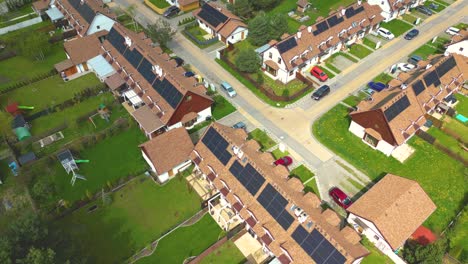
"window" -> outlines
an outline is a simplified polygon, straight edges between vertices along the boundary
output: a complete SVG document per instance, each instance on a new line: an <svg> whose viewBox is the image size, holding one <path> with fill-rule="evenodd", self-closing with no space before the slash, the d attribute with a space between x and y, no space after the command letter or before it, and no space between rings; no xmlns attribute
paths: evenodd
<svg viewBox="0 0 468 264"><path fill-rule="evenodd" d="M272 59L272 54L273 53L269 52L269 58Z"/></svg>
<svg viewBox="0 0 468 264"><path fill-rule="evenodd" d="M357 26L357 23L355 22L353 22L352 25L353 28Z"/></svg>
<svg viewBox="0 0 468 264"><path fill-rule="evenodd" d="M281 58L278 58L278 59L277 63L280 64L281 64L282 61Z"/></svg>
<svg viewBox="0 0 468 264"><path fill-rule="evenodd" d="M192 100L192 96L190 95L189 94L186 98L186 101L191 101Z"/></svg>
<svg viewBox="0 0 468 264"><path fill-rule="evenodd" d="M230 39L234 39L234 35L230 37L232 38Z"/></svg>
<svg viewBox="0 0 468 264"><path fill-rule="evenodd" d="M289 74L289 76L292 76L294 73L294 71L290 71Z"/></svg>

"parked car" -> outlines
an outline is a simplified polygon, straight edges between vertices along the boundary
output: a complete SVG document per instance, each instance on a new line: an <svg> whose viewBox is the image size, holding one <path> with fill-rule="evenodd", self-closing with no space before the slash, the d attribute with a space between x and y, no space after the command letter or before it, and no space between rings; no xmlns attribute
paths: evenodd
<svg viewBox="0 0 468 264"><path fill-rule="evenodd" d="M322 69L317 66L315 66L311 69L310 73L315 77L321 81L323 82L327 80L328 80L328 76Z"/></svg>
<svg viewBox="0 0 468 264"><path fill-rule="evenodd" d="M238 94L236 92L231 85L226 82L222 82L221 84L221 88L223 88L227 93L229 97L234 97Z"/></svg>
<svg viewBox="0 0 468 264"><path fill-rule="evenodd" d="M419 12L428 16L431 16L433 13L430 9L424 6L417 6L415 9Z"/></svg>
<svg viewBox="0 0 468 264"><path fill-rule="evenodd" d="M333 187L329 192L329 194L336 203L341 207L345 209L347 209L352 203L351 199L340 189L337 187Z"/></svg>
<svg viewBox="0 0 468 264"><path fill-rule="evenodd" d="M316 100L319 100L328 94L329 94L330 90L330 87L327 85L323 85L312 94L312 98Z"/></svg>
<svg viewBox="0 0 468 264"><path fill-rule="evenodd" d="M453 35L458 35L460 31L461 30L455 27L449 27L445 32L450 35L455 36Z"/></svg>
<svg viewBox="0 0 468 264"><path fill-rule="evenodd" d="M176 62L176 66L179 67L183 65L184 65L184 60L182 58L178 57L175 57L172 59Z"/></svg>
<svg viewBox="0 0 468 264"><path fill-rule="evenodd" d="M180 9L176 6L170 6L163 14L164 17L168 18L172 17L176 15L180 12Z"/></svg>
<svg viewBox="0 0 468 264"><path fill-rule="evenodd" d="M293 161L291 157L289 156L285 156L275 161L274 164L277 165L289 166Z"/></svg>
<svg viewBox="0 0 468 264"><path fill-rule="evenodd" d="M391 40L395 38L394 34L389 31L389 30L382 27L380 27L377 31L378 35L379 35L386 39Z"/></svg>
<svg viewBox="0 0 468 264"><path fill-rule="evenodd" d="M421 57L417 55L412 55L408 60L409 63L416 65L419 61L423 60L422 57Z"/></svg>
<svg viewBox="0 0 468 264"><path fill-rule="evenodd" d="M369 82L368 85L368 87L375 91L379 92L385 89L386 87L387 86L383 83L379 82Z"/></svg>
<svg viewBox="0 0 468 264"><path fill-rule="evenodd" d="M399 63L397 66L398 70L405 72L407 72L413 70L416 66L412 64L408 63Z"/></svg>
<svg viewBox="0 0 468 264"><path fill-rule="evenodd" d="M184 76L187 77L191 77L195 76L195 73L191 71L188 71L184 73Z"/></svg>
<svg viewBox="0 0 468 264"><path fill-rule="evenodd" d="M242 129L246 130L246 124L244 122L240 121L241 122L238 122L231 127L237 129Z"/></svg>
<svg viewBox="0 0 468 264"><path fill-rule="evenodd" d="M439 9L439 4L434 3L430 3L429 6L430 9L437 11L438 7Z"/></svg>
<svg viewBox="0 0 468 264"><path fill-rule="evenodd" d="M420 30L414 29L413 29L407 33L404 37L406 40L410 40L416 37L417 35L418 37L419 31Z"/></svg>

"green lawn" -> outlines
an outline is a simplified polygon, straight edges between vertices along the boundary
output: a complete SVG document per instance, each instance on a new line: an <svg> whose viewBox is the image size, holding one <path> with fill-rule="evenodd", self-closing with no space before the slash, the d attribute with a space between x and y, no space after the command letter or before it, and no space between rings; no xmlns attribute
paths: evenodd
<svg viewBox="0 0 468 264"><path fill-rule="evenodd" d="M216 264L220 263L227 264L240 264L245 262L245 259L243 255L240 251L232 241L228 240L221 246L217 249L201 260L200 264Z"/></svg>
<svg viewBox="0 0 468 264"><path fill-rule="evenodd" d="M50 51L46 57L44 61L38 61L28 57L21 56L17 56L6 60L0 61L0 90L21 81L30 79L39 75L47 73L54 69L54 64L55 64L67 58L63 49L63 43L60 42L53 45ZM19 70L11 70L13 69L21 69ZM2 40L1 36L0 40Z"/></svg>
<svg viewBox="0 0 468 264"><path fill-rule="evenodd" d="M350 50L349 52L355 56L361 59L365 58L367 56L372 53L372 51L364 46L359 44L353 44L352 46L351 44Z"/></svg>
<svg viewBox="0 0 468 264"><path fill-rule="evenodd" d="M193 27L186 30L190 33L200 41L206 41L207 39L203 37L206 35L208 35L209 34L198 26L195 26L197 27Z"/></svg>
<svg viewBox="0 0 468 264"><path fill-rule="evenodd" d="M359 61L359 60L346 53L342 52L338 52L330 56L327 60L328 62L333 63L335 57L336 58L338 56L342 56L351 61L355 63Z"/></svg>
<svg viewBox="0 0 468 264"><path fill-rule="evenodd" d="M325 61L325 66L329 69L338 74L341 73L341 70L340 70L330 63L326 62Z"/></svg>
<svg viewBox="0 0 468 264"><path fill-rule="evenodd" d="M263 77L265 86L270 87L276 95L280 95L279 96L288 94L292 95L303 89L308 85L297 79L295 79L285 84L279 81L276 81L272 79L266 75L262 72ZM257 77L252 77L255 78Z"/></svg>
<svg viewBox="0 0 468 264"><path fill-rule="evenodd" d="M361 92L357 96L355 95L351 95L342 101L346 104L353 107L357 106L363 99L367 97L367 95L366 94Z"/></svg>
<svg viewBox="0 0 468 264"><path fill-rule="evenodd" d="M316 194L316 195L320 197L320 193L319 193L317 184L315 179L310 180L313 176L314 178L314 173L312 172L307 168L303 165L300 165L290 172L290 175L293 177L299 178L303 183L307 181L309 181L305 184L304 188L304 192L312 192Z"/></svg>
<svg viewBox="0 0 468 264"><path fill-rule="evenodd" d="M363 44L371 48L375 49L376 47L376 43L368 38L367 37L363 39Z"/></svg>
<svg viewBox="0 0 468 264"><path fill-rule="evenodd" d="M451 119L450 121L444 122L444 124L443 126L453 131L459 135L462 139L464 142L468 142L468 135L467 131L468 127L467 126L468 124L463 124L459 121L455 119Z"/></svg>
<svg viewBox="0 0 468 264"><path fill-rule="evenodd" d="M322 70L326 73L330 80L331 79L335 77L335 74L334 74L329 70L324 67L321 67Z"/></svg>
<svg viewBox="0 0 468 264"><path fill-rule="evenodd" d="M439 8L435 9L430 8L430 10L434 11L439 12L445 9L446 7L447 6L439 3L441 2L427 1L424 3L424 7L425 6L429 8L429 6L433 3L438 4L438 7Z"/></svg>
<svg viewBox="0 0 468 264"><path fill-rule="evenodd" d="M455 108L457 112L458 113L468 117L468 100L467 96L465 96L461 94L455 94L456 99L459 101Z"/></svg>
<svg viewBox="0 0 468 264"><path fill-rule="evenodd" d="M271 152L271 153L275 159L278 159L283 157L289 155L289 152L287 150L284 152L283 152L278 148L272 151Z"/></svg>
<svg viewBox="0 0 468 264"><path fill-rule="evenodd" d="M428 130L429 134L436 138L438 142L448 148L455 153L459 154L461 156L466 160L468 160L468 152L467 152L461 147L459 142L456 139L437 128L433 127ZM468 134L468 129L466 129L466 130L464 134Z"/></svg>
<svg viewBox="0 0 468 264"><path fill-rule="evenodd" d="M430 46L426 44L420 47L416 50L411 53L411 55L416 55L421 56L425 61L429 55L434 55L439 52L438 51L435 47Z"/></svg>
<svg viewBox="0 0 468 264"><path fill-rule="evenodd" d="M269 149L277 144L274 140L270 138L266 132L261 130L258 128L249 133L248 139L253 139L257 141L260 144L262 152L263 151L265 151Z"/></svg>
<svg viewBox="0 0 468 264"><path fill-rule="evenodd" d="M460 23L454 26L457 28L460 29L467 29L468 28L468 24L466 23Z"/></svg>
<svg viewBox="0 0 468 264"><path fill-rule="evenodd" d="M438 208L424 224L437 233L441 232L454 217L464 199L464 193L459 190L467 187L463 174L463 165L424 141L416 137L412 138L408 143L417 151L403 164L396 160L372 149L360 139L348 131L350 120L346 107L342 105L337 105L319 119L313 126L313 133L317 139L331 150L376 181L388 172L417 181L429 195Z"/></svg>
<svg viewBox="0 0 468 264"><path fill-rule="evenodd" d="M375 79L374 77L374 82L381 82L385 84L389 84L387 83L393 79L393 77L388 74L384 73L379 74Z"/></svg>
<svg viewBox="0 0 468 264"><path fill-rule="evenodd" d="M360 241L367 249L370 253L368 256L364 257L364 258L361 263L362 264L390 264L394 263L390 258L380 252L366 237L362 237L364 238Z"/></svg>
<svg viewBox="0 0 468 264"><path fill-rule="evenodd" d="M175 226L196 213L200 207L200 201L198 195L194 192L189 192L184 179L175 179L163 186L159 186L147 177L139 177L113 195L113 201L111 205L103 206L100 200L89 205L51 224L51 229L55 232L50 238L56 240L56 236L61 237L62 233L69 235L82 246L85 252L91 256L89 263L124 263L126 259ZM89 207L97 204L98 208L95 212L88 212ZM60 244L60 238L55 243Z"/></svg>
<svg viewBox="0 0 468 264"><path fill-rule="evenodd" d="M463 263L468 263L468 210L464 210L458 219L453 228L449 234L450 243L450 247L449 254Z"/></svg>
<svg viewBox="0 0 468 264"><path fill-rule="evenodd" d="M218 225L213 219L210 214L205 214L198 222L191 226L180 228L161 240L153 254L136 262L139 264L168 263L183 263L184 260L189 257L198 255L214 243L224 235L224 233Z"/></svg>
<svg viewBox="0 0 468 264"><path fill-rule="evenodd" d="M149 1L157 7L162 9L165 8L169 7L170 5L167 1L163 0L151 0Z"/></svg>
<svg viewBox="0 0 468 264"><path fill-rule="evenodd" d="M5 105L10 101L17 101L20 105L33 106L36 108L28 113L40 111L44 109L61 103L72 98L75 94L84 90L95 86L101 83L94 74L88 74L86 75L68 82L64 82L60 76L58 75L48 78L24 87L19 88L0 96L0 104Z"/></svg>
<svg viewBox="0 0 468 264"><path fill-rule="evenodd" d="M403 14L402 17L403 20L412 24L414 24L414 23L417 19L418 18L414 16L409 14Z"/></svg>
<svg viewBox="0 0 468 264"><path fill-rule="evenodd" d="M222 96L221 95L217 95L213 97L214 103L212 107L212 115L215 120L218 120L236 111L236 108L228 101Z"/></svg>
<svg viewBox="0 0 468 264"><path fill-rule="evenodd" d="M401 20L397 19L394 19L388 22L382 22L380 26L386 29L387 29L395 35L396 38L412 28L412 25L409 24Z"/></svg>

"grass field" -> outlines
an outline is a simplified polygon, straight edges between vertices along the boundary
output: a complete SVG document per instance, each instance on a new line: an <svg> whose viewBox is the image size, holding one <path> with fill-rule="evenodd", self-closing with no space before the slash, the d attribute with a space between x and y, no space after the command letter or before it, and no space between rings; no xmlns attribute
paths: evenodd
<svg viewBox="0 0 468 264"><path fill-rule="evenodd" d="M170 5L167 1L163 0L151 0L149 1L157 7L160 8L166 8L170 6Z"/></svg>
<svg viewBox="0 0 468 264"><path fill-rule="evenodd" d="M386 29L387 29L395 35L396 38L412 28L412 25L409 24L401 20L397 19L394 19L388 22L382 22L380 26Z"/></svg>
<svg viewBox="0 0 468 264"><path fill-rule="evenodd" d="M249 133L248 139L253 139L257 141L260 144L262 152L263 151L265 151L269 149L277 144L274 140L270 138L266 132L261 130L258 128Z"/></svg>
<svg viewBox="0 0 468 264"><path fill-rule="evenodd" d="M326 62L325 61L325 66L329 69L338 74L341 73L341 70L340 70L330 63Z"/></svg>
<svg viewBox="0 0 468 264"><path fill-rule="evenodd" d="M240 251L232 241L228 240L224 244L204 258L203 258L201 262L198 263L203 264L216 264L220 263L227 264L237 264L244 263L245 259L243 255Z"/></svg>
<svg viewBox="0 0 468 264"><path fill-rule="evenodd" d="M275 159L278 159L285 156L289 155L289 152L287 150L284 152L283 152L278 148L272 151L271 152L271 153Z"/></svg>
<svg viewBox="0 0 468 264"><path fill-rule="evenodd" d="M445 127L455 132L456 133L461 137L464 142L468 142L468 134L467 132L468 128L467 124L463 124L459 121L455 119L451 119L448 121L444 122L444 127Z"/></svg>
<svg viewBox="0 0 468 264"><path fill-rule="evenodd" d="M361 263L362 264L391 264L394 262L386 256L381 253L368 239L364 237L361 241L362 244L369 250L370 254L363 259Z"/></svg>
<svg viewBox="0 0 468 264"><path fill-rule="evenodd" d="M374 77L374 82L381 82L385 84L389 84L387 83L393 79L393 77L388 74L384 73L379 74L375 79Z"/></svg>
<svg viewBox="0 0 468 264"><path fill-rule="evenodd" d="M459 155L468 161L468 152L466 151L461 147L459 142L453 137L445 133L439 129L435 127L431 127L428 131L428 133L437 139L437 141L443 145L448 148L453 152ZM465 131L464 135L468 134L468 127Z"/></svg>
<svg viewBox="0 0 468 264"><path fill-rule="evenodd" d="M75 241L83 246L87 253L91 256L90 263L124 263L126 259L160 236L165 232L196 213L200 207L200 201L196 193L187 191L185 179L175 179L161 187L154 183L150 178L140 177L114 194L112 204L103 207L101 201L95 202L51 224L50 230L54 230L55 234L50 237L55 240L55 235L60 237L62 232L71 236ZM98 209L91 213L87 210L93 205L97 205Z"/></svg>
<svg viewBox="0 0 468 264"><path fill-rule="evenodd" d="M48 107L54 106L72 98L75 94L100 83L96 76L93 74L89 74L67 82L64 82L61 77L57 75L23 87L19 88L0 96L0 104L7 105L9 101L17 101L20 105L35 106L34 110L27 112L30 113L43 110Z"/></svg>
<svg viewBox="0 0 468 264"><path fill-rule="evenodd" d="M433 55L439 52L438 51L436 48L435 48L426 44L420 47L416 50L411 53L411 55L416 55L421 56L425 61L429 55Z"/></svg>
<svg viewBox="0 0 468 264"><path fill-rule="evenodd" d="M353 107L357 106L363 99L367 97L367 95L365 93L361 92L356 96L357 95L351 95L342 101L346 104Z"/></svg>
<svg viewBox="0 0 468 264"><path fill-rule="evenodd" d="M377 48L376 47L376 43L373 41L367 38L364 38L363 40L363 44L373 49Z"/></svg>
<svg viewBox="0 0 468 264"><path fill-rule="evenodd" d="M355 56L361 59L365 58L366 57L372 53L372 51L364 46L359 44L353 44L352 46L351 44L350 50L349 52Z"/></svg>
<svg viewBox="0 0 468 264"><path fill-rule="evenodd" d="M214 102L212 108L212 115L215 120L218 120L236 111L236 108L228 101L221 95L217 95L213 97Z"/></svg>
<svg viewBox="0 0 468 264"><path fill-rule="evenodd" d="M418 182L428 194L438 207L424 224L437 233L441 232L455 216L463 202L464 193L459 190L467 187L463 174L463 165L417 137L412 138L409 143L415 150L414 154L402 164L396 160L370 148L357 137L348 131L350 121L346 107L342 105L337 105L315 122L313 128L313 133L317 139L331 150L376 181L387 173L392 173Z"/></svg>
<svg viewBox="0 0 468 264"><path fill-rule="evenodd" d="M316 195L320 197L320 193L319 193L317 184L315 179L311 180L310 180L313 176L314 178L314 173L312 172L307 168L303 165L300 165L290 172L290 175L299 179L304 183L307 182L304 187L304 191L307 192L312 192L316 194Z"/></svg>
<svg viewBox="0 0 468 264"><path fill-rule="evenodd" d="M453 228L450 232L449 236L450 240L450 248L449 252L451 256L457 259L463 263L467 263L468 259L468 211L465 210L458 219Z"/></svg>
<svg viewBox="0 0 468 264"><path fill-rule="evenodd" d="M157 248L153 254L136 262L138 264L169 263L183 263L184 260L189 257L198 255L224 235L221 229L209 214L205 214L199 221L192 225L178 229L166 237L159 241Z"/></svg>
<svg viewBox="0 0 468 264"><path fill-rule="evenodd" d="M461 94L455 94L456 99L459 101L455 108L457 112L458 113L468 117L468 100L467 96L465 96Z"/></svg>

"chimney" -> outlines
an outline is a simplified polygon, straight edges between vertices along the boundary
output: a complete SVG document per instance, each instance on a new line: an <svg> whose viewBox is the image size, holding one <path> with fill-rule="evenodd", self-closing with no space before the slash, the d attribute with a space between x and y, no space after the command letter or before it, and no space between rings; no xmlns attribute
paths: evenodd
<svg viewBox="0 0 468 264"><path fill-rule="evenodd" d="M312 31L312 26L308 26L307 29L307 30L310 34Z"/></svg>
<svg viewBox="0 0 468 264"><path fill-rule="evenodd" d="M341 11L341 16L344 16L346 11L347 10L343 8Z"/></svg>
<svg viewBox="0 0 468 264"><path fill-rule="evenodd" d="M297 33L297 39L300 39L302 34L301 30L300 32L299 30Z"/></svg>
<svg viewBox="0 0 468 264"><path fill-rule="evenodd" d="M362 0L358 0L357 3L359 6L362 4Z"/></svg>

